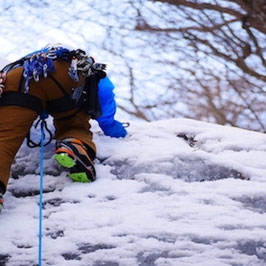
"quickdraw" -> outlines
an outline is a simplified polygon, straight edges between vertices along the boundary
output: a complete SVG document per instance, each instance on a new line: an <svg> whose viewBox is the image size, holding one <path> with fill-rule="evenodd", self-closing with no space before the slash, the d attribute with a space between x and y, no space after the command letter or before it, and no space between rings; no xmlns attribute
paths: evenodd
<svg viewBox="0 0 266 266"><path fill-rule="evenodd" d="M4 83L5 85L6 77L6 73L2 71L0 71L0 97L3 92L5 87Z"/></svg>
<svg viewBox="0 0 266 266"><path fill-rule="evenodd" d="M29 82L32 78L37 82L39 81L40 77L40 76L47 77L49 73L53 72L55 69L54 65L53 60L43 53L35 55L34 55L29 59L24 61L23 67L24 69L23 75L25 78L25 85L24 89L25 89L24 93L28 93L29 89Z"/></svg>

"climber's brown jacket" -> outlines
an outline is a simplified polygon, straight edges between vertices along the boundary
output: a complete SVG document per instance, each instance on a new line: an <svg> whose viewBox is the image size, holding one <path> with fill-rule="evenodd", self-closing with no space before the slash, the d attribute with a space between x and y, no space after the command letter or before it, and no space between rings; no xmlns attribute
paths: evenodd
<svg viewBox="0 0 266 266"><path fill-rule="evenodd" d="M34 111L30 109L13 105L8 106L0 106L0 181L6 188L9 178L11 165L17 152L28 133L32 125L33 121L37 118L38 114ZM92 135L89 122L90 116L84 112L81 111L77 112L77 108L64 112L50 114L54 117L55 135L55 139L59 140L68 137L76 138L88 145L95 153L96 149L94 142L92 140ZM57 85L49 78L41 77L39 81L30 80L29 90L29 94L34 96L40 99L44 108L46 108L47 102L58 99L64 96L63 93ZM80 76L80 82L78 83L74 82L68 75L68 70L70 63L67 62L55 61L55 71L51 74L62 86L70 95L72 89L84 83L84 78ZM20 86L20 81L23 69L21 66L8 72L4 92L17 91ZM67 117L67 119L59 119Z"/></svg>

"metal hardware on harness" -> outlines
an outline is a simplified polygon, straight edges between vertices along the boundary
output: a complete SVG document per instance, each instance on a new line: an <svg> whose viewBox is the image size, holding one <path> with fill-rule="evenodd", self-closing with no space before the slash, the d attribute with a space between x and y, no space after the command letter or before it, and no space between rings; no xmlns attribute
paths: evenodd
<svg viewBox="0 0 266 266"><path fill-rule="evenodd" d="M4 83L5 85L6 77L6 73L2 71L0 71L0 97L3 92L5 87Z"/></svg>
<svg viewBox="0 0 266 266"><path fill-rule="evenodd" d="M122 124L124 128L126 128L130 126L130 123L128 122L123 122Z"/></svg>

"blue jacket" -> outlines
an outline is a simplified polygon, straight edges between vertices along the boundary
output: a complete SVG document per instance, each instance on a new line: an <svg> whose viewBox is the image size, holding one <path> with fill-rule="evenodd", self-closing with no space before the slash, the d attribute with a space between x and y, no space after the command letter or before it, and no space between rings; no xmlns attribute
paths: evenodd
<svg viewBox="0 0 266 266"><path fill-rule="evenodd" d="M114 118L116 112L116 108L115 95L113 92L114 86L113 84L108 77L104 77L106 78L101 79L98 85L98 94L100 105L101 105L102 115L95 120L97 120L100 127L103 131L105 135L113 137L125 137L127 133L127 132L124 127L123 124L116 120Z"/></svg>
<svg viewBox="0 0 266 266"><path fill-rule="evenodd" d="M98 96L102 111L102 115L98 118L97 119L98 123L110 124L113 122L115 113L116 113L116 105L115 98L114 100L115 95L113 92L114 86L113 84L108 77L104 77L106 78L100 79L98 86Z"/></svg>

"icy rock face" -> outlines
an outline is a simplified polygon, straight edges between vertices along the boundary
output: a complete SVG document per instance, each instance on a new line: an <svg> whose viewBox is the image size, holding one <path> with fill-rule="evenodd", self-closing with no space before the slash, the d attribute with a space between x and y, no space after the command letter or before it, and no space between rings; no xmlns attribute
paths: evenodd
<svg viewBox="0 0 266 266"><path fill-rule="evenodd" d="M98 178L94 183L73 183L67 176L67 172L57 166L53 160L54 142L46 147L44 165L45 170L43 204L43 265L55 265L130 266L134 265L149 266L162 266L213 265L221 266L244 265L262 266L266 264L266 211L265 207L266 145L266 135L230 127L224 127L186 119L175 119L150 123L132 123L128 130L128 136L123 139L110 138L103 135L97 126L93 124L94 139L98 149L95 164ZM12 168L13 172L5 199L5 207L0 217L1 221L0 233L1 237L0 265L37 265L37 254L38 248L37 233L39 198L39 149L29 149L24 143L17 156Z"/></svg>
<svg viewBox="0 0 266 266"><path fill-rule="evenodd" d="M39 172L40 160L40 148L31 148L27 147L26 143L24 143L17 155L13 164L11 174L12 174L12 178L16 179L20 177L18 176L23 176L29 174L38 174ZM45 147L45 153L44 157L45 167L45 173L49 175L58 176L62 173L62 169L58 166L53 158L54 153L55 149L54 146L54 142Z"/></svg>
<svg viewBox="0 0 266 266"><path fill-rule="evenodd" d="M234 153L240 153L241 150L246 151L241 145L231 143L226 147L221 139L222 135L217 138L216 135L210 135L207 140L202 138L203 133L196 126L190 132L182 133L187 128L179 125L175 128L173 124L178 121L172 121L170 129L167 125L164 129L162 125L156 128L156 123L150 125L150 130L144 128L137 128L144 134L140 135L140 132L133 132L127 141L123 141L118 148L113 149L113 152L106 158L106 154L99 154L99 158L102 163L112 166L112 173L120 179L129 179L140 173L151 173L168 175L175 179L180 179L189 182L213 181L221 179L230 178L249 179L248 173L242 173L241 167L237 166L233 160L229 155L226 161L218 158L230 151ZM218 146L213 149L214 143ZM106 146L110 145L107 141ZM137 137L140 140L136 141Z"/></svg>
<svg viewBox="0 0 266 266"><path fill-rule="evenodd" d="M179 158L182 156L178 156L164 162L162 161L154 162L154 164L143 165L126 160L124 161L112 161L111 163L107 163L114 169L110 172L120 179L129 178L129 179L141 173L160 174L158 173L164 174L170 176L174 179L180 179L189 182L216 181L216 180L228 178L232 178L249 179L240 172L232 168L210 162L204 160L200 157L191 158L187 157Z"/></svg>

